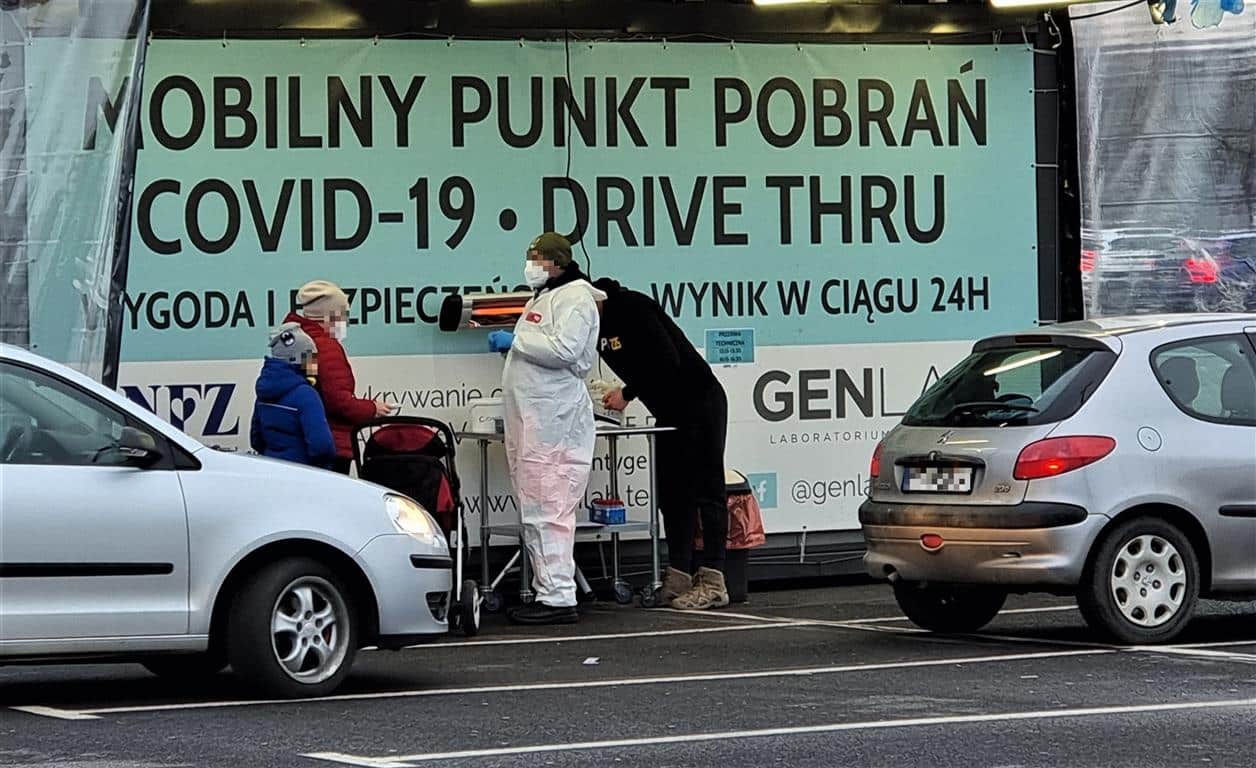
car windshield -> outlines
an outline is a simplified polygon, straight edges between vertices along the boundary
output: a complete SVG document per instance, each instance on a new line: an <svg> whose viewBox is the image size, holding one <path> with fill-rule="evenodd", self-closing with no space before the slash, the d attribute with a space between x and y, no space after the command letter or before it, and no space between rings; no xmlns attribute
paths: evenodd
<svg viewBox="0 0 1256 768"><path fill-rule="evenodd" d="M1065 418L1078 408L1092 389L1086 383L1093 380L1088 362L1100 354L1094 350L1055 346L1017 347L976 351L944 376L917 401L905 416L903 423L908 426L1019 426L1047 423ZM1069 411L1062 414L1062 407Z"/></svg>

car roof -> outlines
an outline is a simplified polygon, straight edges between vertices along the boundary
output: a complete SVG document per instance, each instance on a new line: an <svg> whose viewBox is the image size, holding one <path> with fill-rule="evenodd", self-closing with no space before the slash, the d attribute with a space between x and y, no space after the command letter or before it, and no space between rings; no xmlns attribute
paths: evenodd
<svg viewBox="0 0 1256 768"><path fill-rule="evenodd" d="M1256 313L1222 313L1212 314L1199 313L1195 314L1161 314L1105 317L1051 325L1035 329L1032 333L1047 333L1100 338L1117 337L1166 329L1210 324L1247 322L1256 325Z"/></svg>

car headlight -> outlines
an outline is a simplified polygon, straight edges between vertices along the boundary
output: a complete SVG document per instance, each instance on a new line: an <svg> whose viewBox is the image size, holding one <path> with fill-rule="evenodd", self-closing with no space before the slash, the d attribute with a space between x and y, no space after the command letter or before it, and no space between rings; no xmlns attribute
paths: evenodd
<svg viewBox="0 0 1256 768"><path fill-rule="evenodd" d="M434 518L421 505L407 497L389 494L385 496L385 503L390 518L399 532L405 533L426 544L448 549L446 538Z"/></svg>

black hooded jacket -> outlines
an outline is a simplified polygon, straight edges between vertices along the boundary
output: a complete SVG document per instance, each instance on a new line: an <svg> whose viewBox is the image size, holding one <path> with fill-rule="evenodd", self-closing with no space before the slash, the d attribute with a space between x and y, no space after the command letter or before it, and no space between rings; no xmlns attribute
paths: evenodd
<svg viewBox="0 0 1256 768"><path fill-rule="evenodd" d="M629 400L639 398L660 422L668 424L684 423L686 415L702 404L718 382L710 367L677 325L650 296L624 288L613 279L603 278L594 282L594 286L607 294L601 313L599 347L601 357L624 383L624 397Z"/></svg>

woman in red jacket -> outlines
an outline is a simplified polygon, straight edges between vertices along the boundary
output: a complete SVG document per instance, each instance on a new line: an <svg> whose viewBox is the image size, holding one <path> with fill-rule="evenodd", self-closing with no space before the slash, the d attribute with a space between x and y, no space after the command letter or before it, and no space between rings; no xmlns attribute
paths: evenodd
<svg viewBox="0 0 1256 768"><path fill-rule="evenodd" d="M336 284L323 280L316 280L308 283L299 290L297 298L301 313L291 312L284 322L296 322L315 343L318 352L319 366L317 385L335 441L337 454L333 470L348 475L352 462L352 432L359 425L374 418L393 414L395 407L384 402L356 397L354 376L341 341L347 336L349 302L343 291Z"/></svg>

